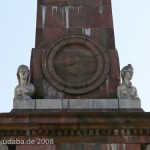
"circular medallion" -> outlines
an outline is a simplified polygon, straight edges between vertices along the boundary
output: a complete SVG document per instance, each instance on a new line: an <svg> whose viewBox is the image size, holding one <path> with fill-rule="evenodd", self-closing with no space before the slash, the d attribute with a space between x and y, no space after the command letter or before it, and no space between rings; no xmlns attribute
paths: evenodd
<svg viewBox="0 0 150 150"><path fill-rule="evenodd" d="M108 73L109 67L109 60L107 52L103 47L98 46L95 42L88 38L79 36L70 36L62 39L56 42L52 45L47 47L47 48L44 52L42 65L44 74L49 83L59 90L67 93L74 94L80 94L88 92L96 88L101 85L101 84L105 79Z"/></svg>

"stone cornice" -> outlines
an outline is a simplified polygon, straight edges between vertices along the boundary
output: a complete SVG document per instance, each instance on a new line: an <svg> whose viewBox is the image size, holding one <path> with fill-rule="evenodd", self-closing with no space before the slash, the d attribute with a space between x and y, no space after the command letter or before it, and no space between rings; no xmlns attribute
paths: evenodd
<svg viewBox="0 0 150 150"><path fill-rule="evenodd" d="M52 138L56 140L56 143L63 142L69 142L67 141L76 142L84 142L82 138L83 137L89 142L96 141L100 143L109 143L110 141L114 143L146 143L150 142L150 113L142 112L112 112L114 111L103 112L99 110L69 110L71 111L66 110L66 112L58 110L47 110L47 112L41 112L37 111L28 112L28 110L14 111L13 109L12 113L1 113L0 116L1 123L0 124L0 139L8 139L13 138L11 139L19 138L23 139L32 138Z"/></svg>

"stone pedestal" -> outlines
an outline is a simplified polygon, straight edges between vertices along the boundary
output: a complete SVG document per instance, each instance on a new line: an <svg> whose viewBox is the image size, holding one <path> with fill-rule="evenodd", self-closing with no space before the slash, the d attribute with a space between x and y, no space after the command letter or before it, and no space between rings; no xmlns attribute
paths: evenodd
<svg viewBox="0 0 150 150"><path fill-rule="evenodd" d="M34 99L30 100L13 100L13 109L63 109L84 109L140 109L141 107L141 103L140 99L103 99Z"/></svg>
<svg viewBox="0 0 150 150"><path fill-rule="evenodd" d="M13 103L13 108L16 109L35 109L36 107L36 101L34 99L28 100L15 100L14 98Z"/></svg>

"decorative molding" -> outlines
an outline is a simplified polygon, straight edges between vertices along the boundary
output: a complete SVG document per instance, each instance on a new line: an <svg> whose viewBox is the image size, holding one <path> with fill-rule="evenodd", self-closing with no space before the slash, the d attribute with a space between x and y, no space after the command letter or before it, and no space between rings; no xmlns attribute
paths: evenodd
<svg viewBox="0 0 150 150"><path fill-rule="evenodd" d="M43 72L46 78L52 86L53 86L60 91L61 91L72 94L81 94L86 93L93 90L101 85L102 83L106 78L108 74L109 68L109 59L107 50L101 45L99 43L99 45L91 39L87 37L83 36L68 36L56 41L53 45L49 45L44 52L42 60L42 66Z"/></svg>
<svg viewBox="0 0 150 150"><path fill-rule="evenodd" d="M99 129L91 129L73 130L66 130L68 129L61 130L57 129L59 130L38 129L40 130L0 130L0 137L15 136L33 136L139 136L141 135L150 136L150 128L148 129L113 129L115 130L107 129L103 129L105 130Z"/></svg>

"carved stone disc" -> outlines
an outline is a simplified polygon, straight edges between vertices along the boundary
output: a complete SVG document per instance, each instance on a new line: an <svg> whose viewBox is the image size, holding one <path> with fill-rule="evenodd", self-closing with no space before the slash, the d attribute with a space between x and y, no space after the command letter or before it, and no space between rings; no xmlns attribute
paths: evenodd
<svg viewBox="0 0 150 150"><path fill-rule="evenodd" d="M59 90L68 93L75 94L79 94L88 92L96 88L101 85L101 84L105 79L107 75L109 68L109 61L108 57L107 52L103 47L98 46L95 42L88 38L79 36L73 36L69 37L66 37L58 41L54 44L50 46L48 46L44 53L42 62L43 66L43 71L46 78L49 82L52 85Z"/></svg>

